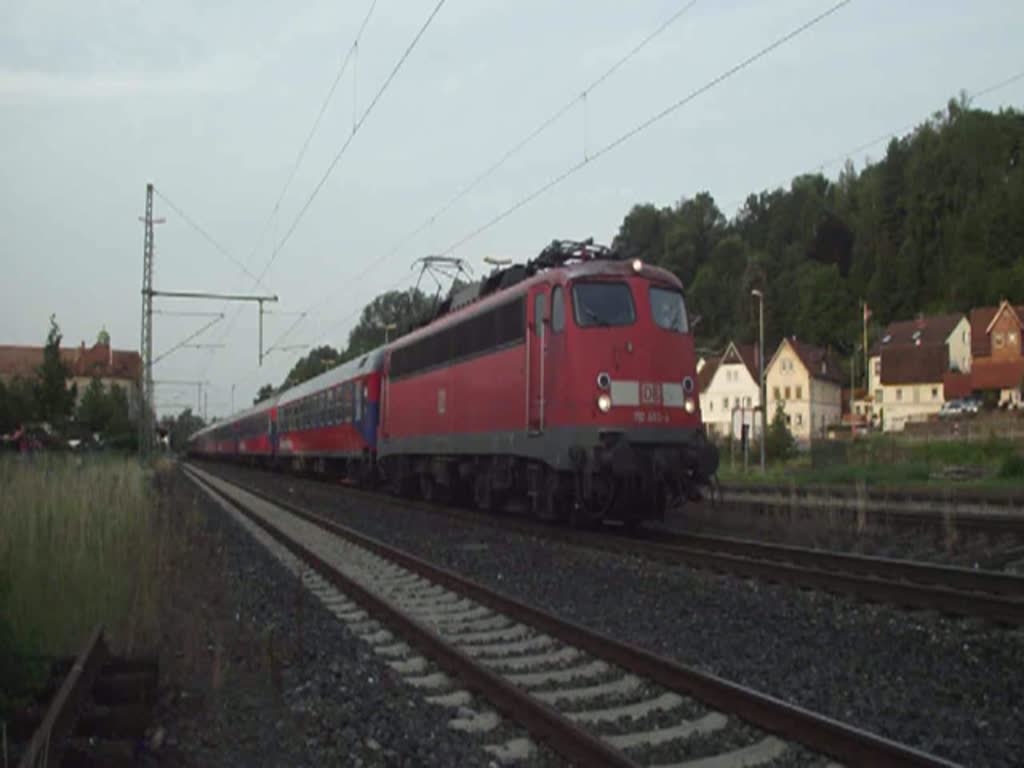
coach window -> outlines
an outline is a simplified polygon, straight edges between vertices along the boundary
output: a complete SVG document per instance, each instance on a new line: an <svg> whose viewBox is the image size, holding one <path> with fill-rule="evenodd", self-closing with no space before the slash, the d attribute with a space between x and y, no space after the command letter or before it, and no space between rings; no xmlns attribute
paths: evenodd
<svg viewBox="0 0 1024 768"><path fill-rule="evenodd" d="M354 395L355 409L354 421L357 423L361 421L362 415L362 388L359 382L354 382Z"/></svg>
<svg viewBox="0 0 1024 768"><path fill-rule="evenodd" d="M653 319L659 327L681 333L686 333L688 329L684 302L682 294L675 290L651 286L650 291L650 300Z"/></svg>
<svg viewBox="0 0 1024 768"><path fill-rule="evenodd" d="M555 286L552 292L551 319L551 324L552 332L558 333L564 330L565 319L564 295L561 286Z"/></svg>
<svg viewBox="0 0 1024 768"><path fill-rule="evenodd" d="M635 320L635 309L631 292L629 286L622 282L581 282L573 285L573 300L575 320L580 327L607 326L622 326L632 324Z"/></svg>

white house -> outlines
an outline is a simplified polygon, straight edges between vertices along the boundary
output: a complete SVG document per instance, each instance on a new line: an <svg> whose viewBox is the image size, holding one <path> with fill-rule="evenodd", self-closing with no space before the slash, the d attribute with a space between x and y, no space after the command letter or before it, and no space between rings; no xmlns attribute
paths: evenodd
<svg viewBox="0 0 1024 768"><path fill-rule="evenodd" d="M826 436L828 427L840 423L842 408L842 375L837 360L831 351L790 338L783 338L766 368L767 419L770 426L778 407L782 406L791 434L803 445Z"/></svg>
<svg viewBox="0 0 1024 768"><path fill-rule="evenodd" d="M759 373L757 349L755 345L737 345L730 342L722 356L708 359L698 372L701 412L706 426L710 433L723 438L731 433L737 439L742 438L742 425L748 425L748 435L751 439L760 434L759 421L756 410L760 402L758 377Z"/></svg>

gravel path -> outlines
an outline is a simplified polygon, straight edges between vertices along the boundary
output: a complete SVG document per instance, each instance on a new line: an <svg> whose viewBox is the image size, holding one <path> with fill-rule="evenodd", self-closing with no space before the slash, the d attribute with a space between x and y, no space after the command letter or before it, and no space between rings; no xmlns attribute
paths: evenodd
<svg viewBox="0 0 1024 768"><path fill-rule="evenodd" d="M966 620L950 620L927 613L909 613L819 593L741 580L633 558L593 552L492 528L449 524L431 513L365 501L328 486L265 473L231 470L232 475L252 481L273 494L288 488L294 500L311 503L349 525L562 616L694 666L970 766L1017 766L1024 751L1024 631L999 629Z"/></svg>
<svg viewBox="0 0 1024 768"><path fill-rule="evenodd" d="M473 740L449 729L450 712L428 704L360 640L345 628L275 559L182 476L175 490L179 506L198 504L201 522L195 533L203 538L202 556L216 558L217 596L193 594L189 605L178 607L196 616L197 644L202 654L214 658L212 680L204 674L166 694L157 721L166 733L163 765L232 766L494 766ZM196 556L181 563L183 568L202 569L207 565Z"/></svg>

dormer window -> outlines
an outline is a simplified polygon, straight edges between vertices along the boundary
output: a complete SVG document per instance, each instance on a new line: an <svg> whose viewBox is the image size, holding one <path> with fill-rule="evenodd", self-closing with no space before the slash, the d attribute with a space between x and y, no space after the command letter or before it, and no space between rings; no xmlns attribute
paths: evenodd
<svg viewBox="0 0 1024 768"><path fill-rule="evenodd" d="M1007 341L1008 345L1014 345L1017 341L1017 336L1015 331L1010 331L1007 335Z"/></svg>
<svg viewBox="0 0 1024 768"><path fill-rule="evenodd" d="M993 346L998 349L1004 347L1004 336L1002 332L994 332L992 338L993 342Z"/></svg>

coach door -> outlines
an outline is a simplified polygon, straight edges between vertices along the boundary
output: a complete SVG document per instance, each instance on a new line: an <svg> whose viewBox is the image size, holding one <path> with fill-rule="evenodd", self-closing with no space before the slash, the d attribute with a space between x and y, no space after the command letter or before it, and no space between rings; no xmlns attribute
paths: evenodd
<svg viewBox="0 0 1024 768"><path fill-rule="evenodd" d="M543 285L533 297L533 310L529 323L528 344L529 352L528 391L527 395L528 407L528 430L530 434L540 435L544 428L545 386L545 351L547 311L547 293Z"/></svg>

